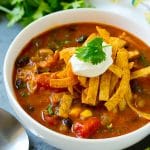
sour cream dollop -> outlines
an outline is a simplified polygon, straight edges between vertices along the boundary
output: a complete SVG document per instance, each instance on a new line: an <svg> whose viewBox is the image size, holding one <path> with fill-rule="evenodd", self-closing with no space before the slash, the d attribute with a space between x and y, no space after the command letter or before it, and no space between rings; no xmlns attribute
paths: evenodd
<svg viewBox="0 0 150 150"><path fill-rule="evenodd" d="M78 59L75 55L75 54L71 57L70 61L72 66L72 71L73 69L74 74L81 76L90 77L95 77L100 75L104 73L109 67L113 62L112 55L112 46L107 44L108 43L103 42L103 46L107 46L103 48L103 52L104 51L106 55L106 59L100 63L99 63L95 65L94 65L91 63L82 61Z"/></svg>

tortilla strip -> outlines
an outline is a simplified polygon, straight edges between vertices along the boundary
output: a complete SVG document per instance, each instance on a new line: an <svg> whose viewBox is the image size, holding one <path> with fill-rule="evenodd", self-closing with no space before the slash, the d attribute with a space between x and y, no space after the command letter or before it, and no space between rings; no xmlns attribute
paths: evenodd
<svg viewBox="0 0 150 150"><path fill-rule="evenodd" d="M104 39L104 41L108 42L109 40L110 34L107 30L102 28L98 26L96 26L96 29L99 34L100 37Z"/></svg>
<svg viewBox="0 0 150 150"><path fill-rule="evenodd" d="M150 114L148 113L143 112L138 110L138 109L133 106L132 101L132 97L131 88L129 88L128 92L125 96L128 106L141 117L145 118L146 119L150 120Z"/></svg>
<svg viewBox="0 0 150 150"><path fill-rule="evenodd" d="M67 64L72 55L75 53L76 47L68 47L70 48L65 48L59 52L60 56L60 60L63 59L64 59L65 63Z"/></svg>
<svg viewBox="0 0 150 150"><path fill-rule="evenodd" d="M120 59L120 66L122 67L123 71L122 80L121 78L120 84L116 92L117 93L114 93L110 99L105 103L106 108L110 111L114 109L124 97L128 89L129 82L130 78L130 73L128 65L128 54L127 50L123 49L120 49L120 50L117 55L118 55L118 59ZM122 59L123 58L125 59Z"/></svg>
<svg viewBox="0 0 150 150"><path fill-rule="evenodd" d="M132 101L127 101L128 106L141 117L146 118L144 119L150 120L150 114L140 111L133 106L131 102Z"/></svg>
<svg viewBox="0 0 150 150"><path fill-rule="evenodd" d="M138 43L134 40L133 40L131 36L130 36L125 32L124 32L118 37L126 41L131 44L135 47L137 47L137 49L141 49L141 46L138 44L140 43ZM145 49L145 47L142 48Z"/></svg>
<svg viewBox="0 0 150 150"><path fill-rule="evenodd" d="M75 77L77 76L73 73L71 63L69 61L66 66L66 72L68 77L76 78Z"/></svg>
<svg viewBox="0 0 150 150"><path fill-rule="evenodd" d="M73 90L73 86L68 86L68 90L72 96L74 94Z"/></svg>
<svg viewBox="0 0 150 150"><path fill-rule="evenodd" d="M85 103L86 105L86 100L88 89L89 88L84 88L86 89L82 90L82 94L81 97L82 103Z"/></svg>
<svg viewBox="0 0 150 150"><path fill-rule="evenodd" d="M128 51L129 57L130 60L136 58L140 55L140 52L137 50L131 50L133 51Z"/></svg>
<svg viewBox="0 0 150 150"><path fill-rule="evenodd" d="M83 46L86 46L88 42L92 40L94 38L98 36L94 33L92 33L92 35L91 33L83 44Z"/></svg>
<svg viewBox="0 0 150 150"><path fill-rule="evenodd" d="M124 98L120 100L119 105L118 103L119 109L120 111L124 111L126 107L127 104L125 98Z"/></svg>
<svg viewBox="0 0 150 150"><path fill-rule="evenodd" d="M125 98L126 102L129 101L133 100L132 99L132 93L131 88L129 83L128 88L128 89L125 95Z"/></svg>
<svg viewBox="0 0 150 150"><path fill-rule="evenodd" d="M50 87L55 88L68 88L70 86L76 85L78 82L79 81L70 77L65 77L67 78L57 79L50 79L50 83L49 81Z"/></svg>
<svg viewBox="0 0 150 150"><path fill-rule="evenodd" d="M112 75L110 86L110 96L112 94L119 80L119 77L113 74ZM116 58L116 66L118 66L121 70L122 71L122 66L121 65L122 59L120 55L118 55L120 50L122 49L118 49L118 50ZM122 72L122 73L123 73L124 72Z"/></svg>
<svg viewBox="0 0 150 150"><path fill-rule="evenodd" d="M110 84L110 97L114 91L116 87L118 82L119 82L119 79L116 75L112 74Z"/></svg>
<svg viewBox="0 0 150 150"><path fill-rule="evenodd" d="M103 74L101 77L100 85L99 94L99 100L102 101L107 101L109 99L110 87L111 73L110 71L107 71L104 73Z"/></svg>
<svg viewBox="0 0 150 150"><path fill-rule="evenodd" d="M134 65L134 62L130 62L129 65L129 69L132 69Z"/></svg>
<svg viewBox="0 0 150 150"><path fill-rule="evenodd" d="M59 71L51 74L54 75L52 76L56 76L53 78L65 78L66 76L66 69Z"/></svg>
<svg viewBox="0 0 150 150"><path fill-rule="evenodd" d="M60 106L59 109L58 114L60 117L67 118L69 113L70 108L72 103L72 97L70 95L64 94L60 102Z"/></svg>
<svg viewBox="0 0 150 150"><path fill-rule="evenodd" d="M122 100L127 90L128 85L127 87L127 85L129 81L129 77L130 77L129 71L125 70L123 74L122 80L121 81L119 87L116 92L105 104L105 105L109 111L110 111L116 107L118 103Z"/></svg>
<svg viewBox="0 0 150 150"><path fill-rule="evenodd" d="M99 86L99 77L92 77L94 78L90 78L89 81L89 87L87 89L87 96L82 98L82 103L83 103L95 106L96 104L97 95ZM86 94L82 95L85 96L85 95Z"/></svg>
<svg viewBox="0 0 150 150"><path fill-rule="evenodd" d="M82 76L78 76L78 79L81 86L86 87L87 87L87 78Z"/></svg>
<svg viewBox="0 0 150 150"><path fill-rule="evenodd" d="M116 65L112 64L109 68L110 71L114 73L117 77L121 78L122 74L122 69L119 69L121 68Z"/></svg>
<svg viewBox="0 0 150 150"><path fill-rule="evenodd" d="M131 73L131 80L134 79L141 77L145 77L149 75L150 73L150 66L143 68L135 71Z"/></svg>
<svg viewBox="0 0 150 150"><path fill-rule="evenodd" d="M119 49L124 47L126 43L127 42L119 38L115 37L110 37L109 40L109 44L112 45L112 55L113 59L115 59L117 52Z"/></svg>

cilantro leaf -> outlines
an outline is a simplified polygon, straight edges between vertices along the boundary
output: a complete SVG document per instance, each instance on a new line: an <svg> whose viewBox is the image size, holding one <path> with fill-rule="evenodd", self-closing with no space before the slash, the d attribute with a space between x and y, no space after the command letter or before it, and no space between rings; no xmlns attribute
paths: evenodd
<svg viewBox="0 0 150 150"><path fill-rule="evenodd" d="M50 104L47 109L49 115L54 115L54 113L52 109L52 106Z"/></svg>
<svg viewBox="0 0 150 150"><path fill-rule="evenodd" d="M23 6L19 5L18 5L15 7L14 8L10 13L9 12L7 16L9 20L8 26L12 26L13 24L17 22L22 18L24 14L24 10Z"/></svg>
<svg viewBox="0 0 150 150"><path fill-rule="evenodd" d="M9 21L8 27L9 26L11 26L18 22L25 26L35 20L50 13L60 10L68 9L73 8L80 8L92 6L88 4L90 3L83 0L0 0L0 11L4 12L6 14Z"/></svg>
<svg viewBox="0 0 150 150"><path fill-rule="evenodd" d="M103 41L103 39L98 37L95 38L88 43L87 42L87 46L80 47L76 49L76 57L81 60L85 62L87 62L91 63L95 65L99 63L100 63L106 59L106 55L104 51L103 50L104 46L102 45Z"/></svg>
<svg viewBox="0 0 150 150"><path fill-rule="evenodd" d="M78 8L90 7L92 6L88 4L83 0L76 0L72 2L61 2L61 6L62 6L64 10L73 8L75 8L73 9Z"/></svg>
<svg viewBox="0 0 150 150"><path fill-rule="evenodd" d="M15 5L20 3L24 0L12 0L11 3L13 5Z"/></svg>
<svg viewBox="0 0 150 150"><path fill-rule="evenodd" d="M137 6L144 0L132 0L132 5L136 7Z"/></svg>
<svg viewBox="0 0 150 150"><path fill-rule="evenodd" d="M45 16L43 15L51 11L50 10L50 9L48 4L42 0L38 8L34 14L33 13L33 18L36 19L41 18L39 17Z"/></svg>

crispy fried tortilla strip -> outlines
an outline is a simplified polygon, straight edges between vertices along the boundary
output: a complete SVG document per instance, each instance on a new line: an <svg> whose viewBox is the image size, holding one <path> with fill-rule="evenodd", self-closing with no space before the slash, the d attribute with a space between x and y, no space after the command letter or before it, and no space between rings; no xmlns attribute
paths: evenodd
<svg viewBox="0 0 150 150"><path fill-rule="evenodd" d="M84 88L86 89L82 90L82 96L81 94L82 103L84 103L85 102L86 104L86 96L87 98L88 88Z"/></svg>
<svg viewBox="0 0 150 150"><path fill-rule="evenodd" d="M150 120L150 114L148 113L143 112L134 107L132 103L130 102L132 101L127 101L128 106L141 117L146 118L144 119Z"/></svg>
<svg viewBox="0 0 150 150"><path fill-rule="evenodd" d="M94 33L92 33L92 35L91 33L83 44L83 46L86 46L88 42L92 40L94 38L98 36Z"/></svg>
<svg viewBox="0 0 150 150"><path fill-rule="evenodd" d="M127 83L128 85L130 75L128 71L124 71L122 79L120 83L119 87L116 92L105 104L105 105L109 111L110 111L116 107L118 103L122 100L127 90L127 86L128 88Z"/></svg>
<svg viewBox="0 0 150 150"><path fill-rule="evenodd" d="M100 85L99 92L99 100L102 101L107 101L109 99L110 87L111 76L111 72L109 71L107 71L104 73L103 74L101 77Z"/></svg>
<svg viewBox="0 0 150 150"><path fill-rule="evenodd" d="M117 77L121 78L122 74L122 69L116 65L112 64L109 68L110 71L114 73Z"/></svg>
<svg viewBox="0 0 150 150"><path fill-rule="evenodd" d="M145 77L149 75L150 73L150 66L143 68L135 71L131 73L131 80L134 79L141 77Z"/></svg>
<svg viewBox="0 0 150 150"><path fill-rule="evenodd" d="M60 117L67 118L69 113L70 108L72 103L72 96L70 95L64 94L60 102L60 106L59 109L58 114Z"/></svg>
<svg viewBox="0 0 150 150"><path fill-rule="evenodd" d="M128 89L125 95L125 98L126 102L129 101L133 100L132 99L132 93L131 88L129 83L128 88Z"/></svg>
<svg viewBox="0 0 150 150"><path fill-rule="evenodd" d="M150 120L150 114L148 113L143 112L139 110L135 107L133 106L132 101L132 94L131 89L129 86L128 91L125 96L128 106L141 117L146 118L144 119Z"/></svg>
<svg viewBox="0 0 150 150"><path fill-rule="evenodd" d="M72 77L73 78L77 76L73 73L71 63L69 61L66 66L66 72L68 77Z"/></svg>
<svg viewBox="0 0 150 150"><path fill-rule="evenodd" d="M105 103L106 108L110 111L114 109L124 97L128 89L129 82L130 78L130 73L128 65L128 52L124 49L120 49L117 55L118 55L118 59L120 59L120 66L122 67L123 71L122 80L121 78L120 84L117 90L116 89L116 93L114 93L110 99ZM123 58L125 59L122 59Z"/></svg>
<svg viewBox="0 0 150 150"><path fill-rule="evenodd" d="M115 37L110 37L109 40L108 44L109 43L111 46L112 44L112 55L113 59L115 59L117 52L120 48L122 48L126 45L126 41L123 40L119 38Z"/></svg>
<svg viewBox="0 0 150 150"><path fill-rule="evenodd" d="M78 79L81 86L85 87L89 86L87 84L87 80L88 78L87 77L79 76L78 75Z"/></svg>
<svg viewBox="0 0 150 150"><path fill-rule="evenodd" d="M99 34L99 36L103 38L104 40L104 41L108 42L109 40L110 34L107 30L102 28L98 26L96 26L96 29Z"/></svg>
<svg viewBox="0 0 150 150"><path fill-rule="evenodd" d="M63 59L64 59L65 63L67 64L72 55L75 53L76 47L68 47L70 48L65 48L62 50L61 50L59 54L60 54L60 60Z"/></svg>
<svg viewBox="0 0 150 150"><path fill-rule="evenodd" d="M119 37L124 40L128 42L126 43L130 43L131 44L138 49L141 49L141 47L139 43L138 43L134 40L133 39L130 35L125 32L123 32ZM146 47L146 46L144 46L142 50L147 48Z"/></svg>
<svg viewBox="0 0 150 150"><path fill-rule="evenodd" d="M119 105L118 103L119 109L120 111L124 111L126 107L127 104L125 98L124 98L120 100Z"/></svg>
<svg viewBox="0 0 150 150"><path fill-rule="evenodd" d="M67 76L66 69L53 73L54 76L55 74L55 78L65 78Z"/></svg>
<svg viewBox="0 0 150 150"><path fill-rule="evenodd" d="M119 78L115 75L113 73L111 78L110 85L110 96L111 96L115 89L119 81Z"/></svg>
<svg viewBox="0 0 150 150"><path fill-rule="evenodd" d="M140 53L138 50L131 50L133 51L128 51L129 57L130 60L135 58L139 57Z"/></svg>
<svg viewBox="0 0 150 150"><path fill-rule="evenodd" d="M87 94L86 98L84 98L82 99L82 103L83 103L95 106L96 105L96 101L98 92L99 84L99 77L92 77L94 78L90 78L89 81L89 86L87 90Z"/></svg>
<svg viewBox="0 0 150 150"><path fill-rule="evenodd" d="M114 74L112 74L110 86L110 95L112 95L112 93L113 93L116 86L119 81L119 77ZM122 74L123 73L121 64L122 60L122 58L119 58L122 56L118 55L120 50L119 48L118 51L118 52L116 56L116 66L120 67L118 68L121 69Z"/></svg>
<svg viewBox="0 0 150 150"><path fill-rule="evenodd" d="M129 65L129 69L132 69L134 66L134 62L130 62Z"/></svg>
<svg viewBox="0 0 150 150"><path fill-rule="evenodd" d="M55 88L68 88L70 86L76 85L78 82L79 81L70 77L65 77L67 78L57 79L50 79L50 83L49 81L50 87Z"/></svg>
<svg viewBox="0 0 150 150"><path fill-rule="evenodd" d="M72 84L71 86L68 86L68 90L72 96L74 93Z"/></svg>

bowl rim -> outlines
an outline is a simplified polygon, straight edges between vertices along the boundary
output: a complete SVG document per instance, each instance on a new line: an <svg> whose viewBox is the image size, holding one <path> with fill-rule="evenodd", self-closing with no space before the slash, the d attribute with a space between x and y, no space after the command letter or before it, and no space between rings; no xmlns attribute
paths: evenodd
<svg viewBox="0 0 150 150"><path fill-rule="evenodd" d="M18 39L22 34L28 30L28 28L32 28L34 26L38 23L46 19L50 16L55 16L55 14L59 14L67 12L78 11L74 9L69 9L71 10L65 10L56 12L45 16L33 22L22 30L15 38L9 47L5 56L3 69L3 73L4 83L7 94L9 98L9 102L10 102L13 109L16 113L18 117L17 110L23 115L23 118L25 118L33 124L42 131L46 133L50 134L65 140L69 140L71 142L75 141L79 142L92 143L105 142L109 140L112 141L117 141L123 139L127 139L129 135L130 136L136 136L136 134L141 133L145 131L149 131L147 130L150 129L150 122L146 124L138 129L123 135L118 136L114 137L105 138L101 139L86 139L73 137L66 135L60 133L50 129L41 124L37 121L35 120L29 115L25 112L17 100L15 96L13 96L11 89L8 82L6 74L7 74L7 67L8 69L7 62L11 56L9 55L10 51L12 51L13 48L16 43L16 39ZM127 18L116 13L100 10L93 8L81 8L77 10L80 11L91 11L96 12L98 11L102 13L110 13L125 18L131 22L135 22ZM30 130L30 128L28 127L26 128ZM19 56L19 51L18 54ZM13 84L12 82L11 84Z"/></svg>

